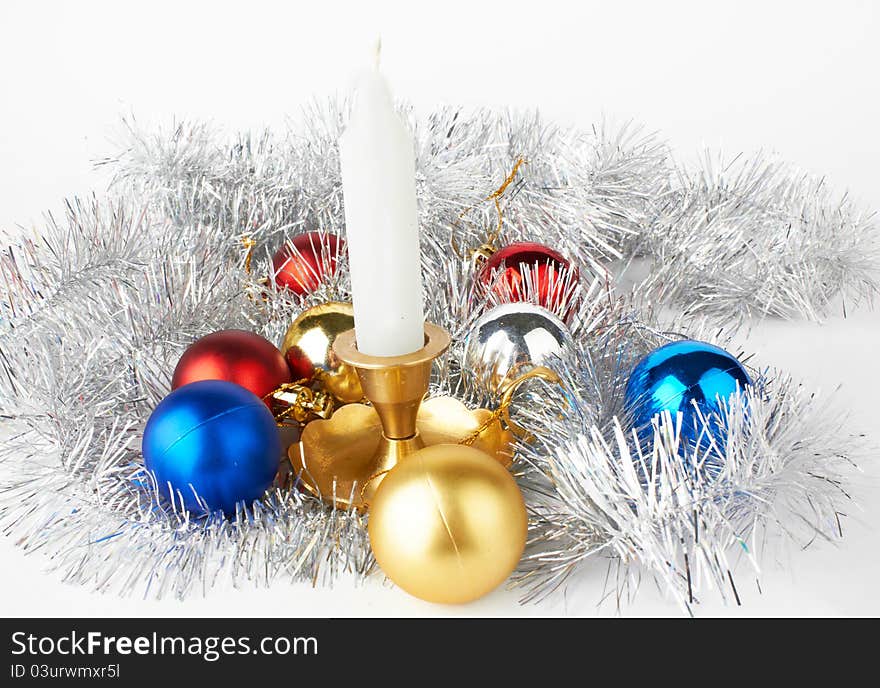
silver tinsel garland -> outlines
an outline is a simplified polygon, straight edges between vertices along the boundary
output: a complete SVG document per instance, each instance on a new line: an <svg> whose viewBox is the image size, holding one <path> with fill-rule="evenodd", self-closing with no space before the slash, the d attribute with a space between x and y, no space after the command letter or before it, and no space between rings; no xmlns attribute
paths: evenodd
<svg viewBox="0 0 880 688"><path fill-rule="evenodd" d="M622 319L581 356L557 360L553 366L565 380L563 391L540 381L533 394L548 401L525 422L537 439L519 447L519 456L527 467L520 481L531 496L532 543L514 581L526 590L524 600L540 599L567 582L568 577L589 558L605 555L613 558L616 575L610 594L618 600L637 589L641 573L648 569L688 614L704 594L714 591L726 601L740 602L734 574L741 562L746 574L759 578L762 548L779 545L782 538L804 548L815 540L833 540L842 536L841 520L851 508L848 483L856 469L855 458L864 454L863 438L845 430L845 414L777 370L753 370L754 386L730 398L718 414L699 417L704 431L695 447L679 441L680 420L666 415L654 419L653 441L628 430L622 400L628 374L640 356L687 331L690 337L721 344L728 342L724 334L697 323L663 332L635 320Z"/></svg>
<svg viewBox="0 0 880 688"><path fill-rule="evenodd" d="M861 210L846 196L836 198L824 179L815 179L771 158L759 157L726 161L706 153L701 168L693 172L679 171L673 192L658 211L650 228L643 235L641 249L651 256L652 273L642 288L659 300L674 303L690 313L703 313L730 321L756 315L768 315L822 320L836 296L855 303L872 297L877 292L880 243L872 215Z"/></svg>
<svg viewBox="0 0 880 688"><path fill-rule="evenodd" d="M533 239L552 246L581 268L580 281L569 283L566 302L579 304L569 318L577 352L555 362L566 387L530 383L516 396L516 422L534 429L536 441L519 443L515 468L532 512L530 546L514 581L528 601L547 595L598 554L613 557L617 596L631 588L639 570L654 575L687 610L706 590L736 597L733 573L736 558L757 566L758 544L770 534L835 536L848 499L847 468L859 445L815 398L779 373L758 370L758 384L705 424L725 427L727 445L701 449L725 456L721 475L700 473L701 455L684 462L673 419L658 419L653 446L644 447L628 435L620 398L627 375L637 358L666 339L682 336L725 342L704 323L687 320L662 329L646 304L658 297L731 324L754 312L821 317L834 293L865 297L876 291L877 243L873 226L846 201L833 201L824 186L759 159L733 172L709 162L694 174L675 170L665 145L634 127L600 126L586 132L552 126L535 116L444 109L424 119L406 111L417 137L417 165L427 317L452 332L454 345L435 376L431 394L452 393L470 403L494 407L499 401L461 365L464 336L475 319L503 295L474 303L471 253L499 223L496 206L487 200L521 157L525 163L503 197L499 243ZM296 312L326 300L350 300L347 266L303 299L264 286L273 255L285 239L304 231L344 231L336 142L347 107L333 104L309 110L302 125L284 135L242 136L228 142L204 125L183 125L149 136L129 122L130 146L105 162L116 175L110 199L72 202L65 223L52 218L36 237L15 243L0 254L0 415L10 429L0 452L0 516L4 530L30 551L43 551L67 580L105 590L161 596L204 592L222 577L267 584L281 578L326 583L344 571L362 578L375 570L361 515L332 509L296 490L272 490L250 513L197 518L158 499L142 466L140 439L147 417L167 392L175 362L192 339L221 328L251 329L278 343ZM655 267L633 303L614 295L612 265L646 256ZM244 240L257 244L248 260Z"/></svg>

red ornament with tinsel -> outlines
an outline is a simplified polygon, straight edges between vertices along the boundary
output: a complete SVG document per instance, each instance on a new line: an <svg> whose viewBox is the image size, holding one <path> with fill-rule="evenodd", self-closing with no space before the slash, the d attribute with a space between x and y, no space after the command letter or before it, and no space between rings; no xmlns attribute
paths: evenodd
<svg viewBox="0 0 880 688"><path fill-rule="evenodd" d="M493 292L500 302L513 302L528 301L556 312L566 320L575 305L565 303L578 279L578 269L570 261L551 248L535 242L517 242L508 245L491 254L477 274L477 282L484 290Z"/></svg>
<svg viewBox="0 0 880 688"><path fill-rule="evenodd" d="M274 281L281 288L285 288L300 296L313 292L324 279L336 273L339 259L345 250L345 241L334 234L324 232L312 231L301 234L286 242L273 257Z"/></svg>
<svg viewBox="0 0 880 688"><path fill-rule="evenodd" d="M172 389L200 380L226 380L244 387L259 397L264 398L283 384L292 381L290 370L283 355L272 343L257 334L241 330L222 330L202 337L187 348L176 367L172 379Z"/></svg>

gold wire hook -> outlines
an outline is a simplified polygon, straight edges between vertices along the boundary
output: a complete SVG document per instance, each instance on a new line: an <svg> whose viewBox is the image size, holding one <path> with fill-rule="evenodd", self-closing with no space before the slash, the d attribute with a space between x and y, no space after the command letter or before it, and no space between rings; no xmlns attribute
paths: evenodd
<svg viewBox="0 0 880 688"><path fill-rule="evenodd" d="M540 379L564 387L564 383L557 373L545 366L537 366L505 384L502 390L499 411L506 425L513 433L528 443L535 437L524 428L513 421L510 416L510 407L512 403L513 396L522 384L531 379Z"/></svg>
<svg viewBox="0 0 880 688"><path fill-rule="evenodd" d="M473 257L478 260L480 256L491 255L495 250L494 246L501 233L503 222L503 211L500 200L509 186L515 179L520 167L528 162L522 157L518 157L511 171L499 187L492 193L483 199L482 201L493 200L498 217L496 228L486 236L486 241L473 253ZM455 231L466 215L478 207L479 203L466 207L459 215L453 226L453 230L450 240L453 251L459 259L464 258L455 236Z"/></svg>
<svg viewBox="0 0 880 688"><path fill-rule="evenodd" d="M254 248L256 247L257 243L250 234L244 234L240 240L243 247L246 251L244 267L246 273L251 274L251 267Z"/></svg>

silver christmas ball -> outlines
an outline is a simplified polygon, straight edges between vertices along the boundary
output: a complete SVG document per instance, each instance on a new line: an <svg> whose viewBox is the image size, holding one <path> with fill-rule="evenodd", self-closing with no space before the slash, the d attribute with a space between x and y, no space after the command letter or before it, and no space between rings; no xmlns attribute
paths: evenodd
<svg viewBox="0 0 880 688"><path fill-rule="evenodd" d="M574 349L573 339L565 324L548 310L528 303L509 303L494 307L479 318L466 336L463 365L465 369L495 393L507 382L537 366L545 364L550 356L563 354Z"/></svg>

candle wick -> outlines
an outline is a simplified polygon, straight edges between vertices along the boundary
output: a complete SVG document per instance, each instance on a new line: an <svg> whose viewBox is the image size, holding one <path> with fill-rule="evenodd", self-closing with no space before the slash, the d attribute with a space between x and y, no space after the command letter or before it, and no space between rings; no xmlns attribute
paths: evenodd
<svg viewBox="0 0 880 688"><path fill-rule="evenodd" d="M379 71L380 66L381 52L382 44L381 35L378 35L375 43L374 60L374 67L376 71Z"/></svg>

